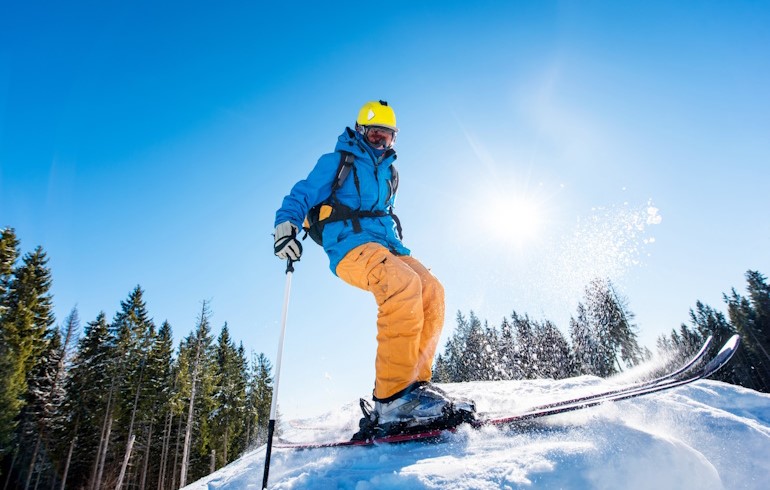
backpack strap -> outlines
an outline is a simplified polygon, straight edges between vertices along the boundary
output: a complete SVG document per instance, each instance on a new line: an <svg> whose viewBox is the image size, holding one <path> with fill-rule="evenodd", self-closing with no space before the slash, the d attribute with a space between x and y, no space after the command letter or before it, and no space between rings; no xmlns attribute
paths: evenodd
<svg viewBox="0 0 770 490"><path fill-rule="evenodd" d="M396 166L393 164L391 164L391 178L389 182L391 196L395 195L397 191L399 183L399 175ZM388 214L391 215L395 223L399 239L403 240L403 233L402 226L400 220L397 215L393 211L393 206L391 206Z"/></svg>
<svg viewBox="0 0 770 490"><path fill-rule="evenodd" d="M349 152L341 150L341 157L337 172L335 181L332 187L332 196L341 187L353 167L353 165L355 158L353 154Z"/></svg>
<svg viewBox="0 0 770 490"><path fill-rule="evenodd" d="M322 244L322 232L324 223L329 222L350 220L355 233L360 233L362 229L359 218L367 218L391 216L395 223L399 238L404 239L400 221L393 211L392 205L387 211L368 211L350 208L341 204L335 195L352 171L355 186L360 199L361 192L360 183L355 165L355 157L350 151L338 150L341 155L330 197L326 204L320 204L310 209L302 228L306 231L304 238L310 235L318 244ZM394 165L391 165L391 177L389 184L391 196L396 194L398 186L398 173ZM324 206L331 209L331 213L321 218L321 209Z"/></svg>

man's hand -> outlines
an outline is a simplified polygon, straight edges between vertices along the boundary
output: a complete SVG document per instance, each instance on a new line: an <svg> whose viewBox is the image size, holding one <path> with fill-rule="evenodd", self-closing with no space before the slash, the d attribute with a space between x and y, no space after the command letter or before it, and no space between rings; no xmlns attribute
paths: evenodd
<svg viewBox="0 0 770 490"><path fill-rule="evenodd" d="M275 240L274 245L274 251L276 256L284 260L289 259L293 261L298 261L302 253L302 247L297 238L298 228L290 222L286 221L276 226L274 236Z"/></svg>

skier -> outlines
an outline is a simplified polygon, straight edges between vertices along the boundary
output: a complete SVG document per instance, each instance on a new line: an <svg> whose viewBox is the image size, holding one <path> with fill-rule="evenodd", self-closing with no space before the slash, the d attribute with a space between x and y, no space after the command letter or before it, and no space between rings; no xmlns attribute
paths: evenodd
<svg viewBox="0 0 770 490"><path fill-rule="evenodd" d="M320 240L329 258L331 271L346 283L372 293L378 305L376 371L373 395L374 409L361 404L365 416L362 422L383 432L396 428L430 425L448 420L456 408L446 393L430 384L434 356L443 325L445 310L443 285L427 268L412 256L401 240L400 224L393 211L398 179L393 163L396 158L394 145L398 131L394 110L382 100L365 103L360 110L353 131L348 126L338 138L335 152L322 155L307 178L296 183L276 213L274 240L275 255L282 259L299 260L302 250L298 235L307 214L322 205L319 212L322 225Z"/></svg>

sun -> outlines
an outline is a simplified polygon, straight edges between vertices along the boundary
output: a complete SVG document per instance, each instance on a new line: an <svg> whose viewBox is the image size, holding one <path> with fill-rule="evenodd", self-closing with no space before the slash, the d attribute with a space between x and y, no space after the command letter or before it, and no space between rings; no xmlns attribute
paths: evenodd
<svg viewBox="0 0 770 490"><path fill-rule="evenodd" d="M485 197L483 208L483 226L496 240L503 240L507 243L522 246L539 238L544 227L544 208L533 196L523 195L495 193Z"/></svg>

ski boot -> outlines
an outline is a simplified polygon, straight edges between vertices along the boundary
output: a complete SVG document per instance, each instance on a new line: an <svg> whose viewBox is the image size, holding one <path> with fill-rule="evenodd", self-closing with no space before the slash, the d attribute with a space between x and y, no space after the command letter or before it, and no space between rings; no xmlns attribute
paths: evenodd
<svg viewBox="0 0 770 490"><path fill-rule="evenodd" d="M474 419L475 407L472 401L464 400L460 401L462 405L459 409L444 391L426 382L420 382L412 385L398 398L387 402L376 401L374 408L365 400L361 398L360 405L364 415L359 423L359 431L353 436L353 440L363 440L397 434L408 434L428 430L452 428L464 422L469 422Z"/></svg>

